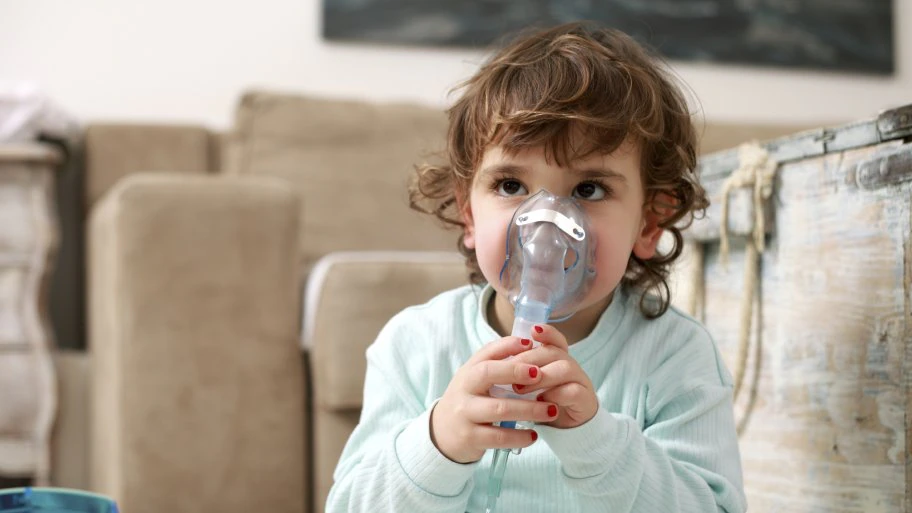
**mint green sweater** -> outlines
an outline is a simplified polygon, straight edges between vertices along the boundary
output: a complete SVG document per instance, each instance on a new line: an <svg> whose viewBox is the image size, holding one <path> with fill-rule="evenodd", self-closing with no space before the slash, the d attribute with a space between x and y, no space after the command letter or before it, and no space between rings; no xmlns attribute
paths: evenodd
<svg viewBox="0 0 912 513"><path fill-rule="evenodd" d="M646 320L638 309L638 296L619 291L589 336L570 347L570 352L593 382L601 407L595 417L581 426L565 430L538 425L539 441L509 459L497 512L598 512L635 513L716 512L740 513L746 510L739 451L732 412L732 380L709 333L699 323L673 308L657 320ZM327 512L484 512L492 450L477 464L461 464L450 461L436 449L429 436L429 413L457 370L484 344L500 337L484 318L484 307L494 290L467 286L441 294L424 305L408 308L392 318L366 353L368 362L361 419L342 453L327 504Z"/></svg>

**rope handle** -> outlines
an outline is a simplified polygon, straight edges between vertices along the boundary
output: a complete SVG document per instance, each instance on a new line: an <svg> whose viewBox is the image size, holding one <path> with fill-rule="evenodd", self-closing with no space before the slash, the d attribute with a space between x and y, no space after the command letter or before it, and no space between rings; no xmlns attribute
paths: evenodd
<svg viewBox="0 0 912 513"><path fill-rule="evenodd" d="M732 191L738 188L752 188L752 203L754 214L754 223L745 249L744 287L740 308L740 319L738 349L734 377L733 403L737 400L742 390L751 338L750 334L754 313L754 302L761 303L758 296L760 283L760 258L765 249L766 214L765 207L767 200L771 197L778 163L770 158L768 151L755 141L739 146L739 167L724 181L722 189L722 205L720 223L720 262L727 267L730 248L728 231L729 209L729 197ZM742 434L746 426L746 421L755 402L760 369L762 334L758 319L755 356L754 375L749 401L743 417L737 426L738 435Z"/></svg>

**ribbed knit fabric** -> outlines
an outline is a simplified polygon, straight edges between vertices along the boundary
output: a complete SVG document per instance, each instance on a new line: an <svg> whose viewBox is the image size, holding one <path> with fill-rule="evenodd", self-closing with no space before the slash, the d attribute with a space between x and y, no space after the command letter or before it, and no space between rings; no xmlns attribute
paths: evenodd
<svg viewBox="0 0 912 513"><path fill-rule="evenodd" d="M672 308L659 319L649 320L640 315L637 296L619 291L589 336L570 347L570 354L579 362L595 386L601 407L594 419L572 430L535 426L540 438L535 444L509 459L497 512L634 512L638 513L717 512L739 513L746 510L739 453L732 409L732 381L709 334L698 322ZM500 338L485 319L483 307L494 293L491 288L464 287L441 294L424 305L408 308L389 321L367 353L368 365L361 419L342 453L326 510L330 512L484 512L492 450L477 464L461 464L450 461L437 450L430 439L429 417L436 400L443 394L453 375L484 343Z"/></svg>

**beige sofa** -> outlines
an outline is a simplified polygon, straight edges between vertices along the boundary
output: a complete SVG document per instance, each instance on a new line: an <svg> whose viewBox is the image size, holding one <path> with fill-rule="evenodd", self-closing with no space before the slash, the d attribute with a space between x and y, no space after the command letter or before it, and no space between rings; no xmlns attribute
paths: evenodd
<svg viewBox="0 0 912 513"><path fill-rule="evenodd" d="M86 131L86 203L89 209L88 264L88 352L63 352L57 357L62 399L55 441L55 484L110 493L127 513L268 511L277 512L322 511L335 463L360 411L365 349L387 318L400 309L467 281L464 265L455 251L456 234L408 210L405 186L414 166L429 152L442 148L446 116L434 109L408 105L380 105L252 91L241 98L232 130L222 135L201 127L95 123ZM707 124L703 129L703 152L728 147L754 137L762 139L795 131L796 126L760 127Z"/></svg>

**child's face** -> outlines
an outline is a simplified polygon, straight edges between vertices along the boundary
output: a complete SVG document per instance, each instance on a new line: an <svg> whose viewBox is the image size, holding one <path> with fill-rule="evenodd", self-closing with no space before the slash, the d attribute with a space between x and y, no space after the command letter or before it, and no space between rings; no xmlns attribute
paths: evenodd
<svg viewBox="0 0 912 513"><path fill-rule="evenodd" d="M644 259L653 257L662 230L656 226L660 219L644 203L644 191L640 170L640 151L638 145L628 141L612 154L593 154L563 167L546 160L543 148L523 150L512 156L497 145L488 148L470 186L468 202L461 202L461 212L466 223L464 244L475 251L482 274L501 297L506 297L506 290L498 278L505 258L507 230L515 209L527 198L543 188L556 195L576 197L589 216L591 229L596 237L595 264L597 275L591 290L581 305L580 311L605 302L623 277L632 253Z"/></svg>

